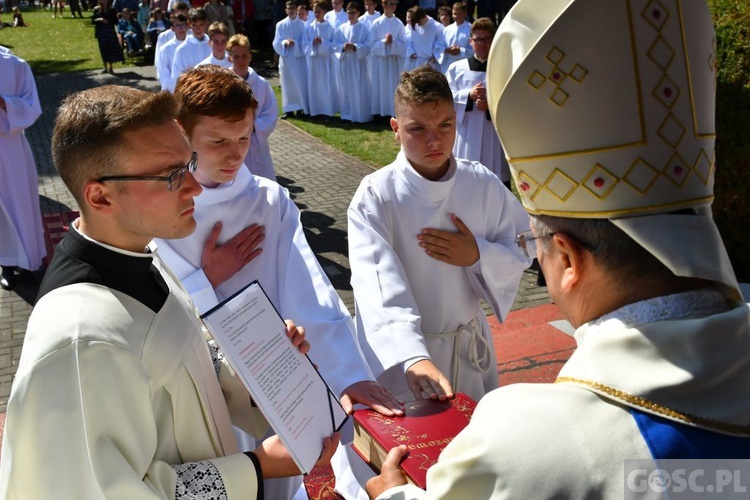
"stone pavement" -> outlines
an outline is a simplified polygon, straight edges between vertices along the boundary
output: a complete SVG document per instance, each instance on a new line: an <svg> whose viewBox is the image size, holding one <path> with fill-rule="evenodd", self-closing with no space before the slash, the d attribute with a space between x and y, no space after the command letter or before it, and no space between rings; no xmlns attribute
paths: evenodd
<svg viewBox="0 0 750 500"><path fill-rule="evenodd" d="M362 177L372 172L372 168L356 159L328 146L284 121L279 121L276 131L269 138L279 182L287 188L299 207L306 235L321 264L350 311L354 312L347 254L346 208ZM51 157L50 140L57 108L64 97L74 92L104 84L128 85L147 90L159 90L153 67L117 68L114 75L88 72L42 75L36 78L43 111L42 117L26 132L37 162L42 213L53 213L77 210L77 205L55 172ZM19 285L12 293L0 289L0 412L4 412L12 381L19 358L27 321L36 295L40 272L31 281ZM536 273L526 271L513 310L549 303L546 288L536 287ZM267 75L272 85L279 84L274 75Z"/></svg>

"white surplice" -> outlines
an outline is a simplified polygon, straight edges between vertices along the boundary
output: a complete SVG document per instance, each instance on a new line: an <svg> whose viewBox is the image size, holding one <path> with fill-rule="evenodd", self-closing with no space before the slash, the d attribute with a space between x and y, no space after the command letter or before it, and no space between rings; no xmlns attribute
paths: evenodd
<svg viewBox="0 0 750 500"><path fill-rule="evenodd" d="M244 160L246 167L254 174L275 181L276 177L268 139L275 129L278 118L278 105L276 97L271 86L267 81L250 67L246 81L251 87L258 104L255 110L254 127L248 152Z"/></svg>
<svg viewBox="0 0 750 500"><path fill-rule="evenodd" d="M364 23L369 27L367 28L371 27L372 22L373 22L382 15L380 12L376 11L371 15L367 12L366 12L359 17L358 21Z"/></svg>
<svg viewBox="0 0 750 500"><path fill-rule="evenodd" d="M469 57L474 54L470 44L470 39L471 23L465 21L460 25L456 24L455 22L444 28L443 33L443 52L438 59L442 73L446 73L449 67L454 62ZM460 54L454 56L444 52L445 48L456 45L460 48Z"/></svg>
<svg viewBox="0 0 750 500"><path fill-rule="evenodd" d="M394 163L364 178L355 194L348 211L350 261L357 316L357 338L366 360L377 379L394 394L413 398L406 384L405 370L414 360L430 358L449 380L459 379L454 391L464 392L476 400L498 385L492 335L479 303L482 298L488 301L500 320L504 319L514 300L523 270L530 265L515 242L515 236L529 228L529 217L515 197L500 183L499 179L480 164L451 158L449 171L440 182L426 180L411 167L402 150ZM420 246L417 236L425 228L458 231L449 216L456 214L475 236L481 258L469 268L450 265L428 256ZM459 348L458 359L454 358L454 336L444 334L462 329L476 319L476 335L464 330L457 335ZM473 342L482 361L476 366L466 355Z"/></svg>
<svg viewBox="0 0 750 500"><path fill-rule="evenodd" d="M453 152L456 157L480 162L493 172L504 182L510 182L511 178L510 169L494 126L487 111L479 111L472 103L472 110L466 110L470 92L476 84L485 82L487 72L479 71L471 71L470 66L474 59L474 55L454 63L450 66L446 75L453 94L456 117L456 137Z"/></svg>
<svg viewBox="0 0 750 500"><path fill-rule="evenodd" d="M333 52L335 30L331 24L325 21L321 22L314 21L307 27L304 45L304 51L306 56L308 76L308 92L310 116L322 115L333 116L338 110L338 100L337 81L334 69L332 56ZM313 44L313 39L320 36L321 41L318 45Z"/></svg>
<svg viewBox="0 0 750 500"><path fill-rule="evenodd" d="M272 47L279 56L279 75L281 84L282 104L283 113L287 113L301 110L308 114L307 66L304 51L305 24L298 18L292 19L288 17L277 23ZM285 42L290 39L294 40L294 44L288 46Z"/></svg>
<svg viewBox="0 0 750 500"><path fill-rule="evenodd" d="M203 192L195 199L195 218L198 226L193 234L183 239L158 241L161 256L187 288L200 312L204 312L254 280L258 280L282 316L304 326L312 346L310 355L335 393L339 394L354 382L370 379L356 350L351 317L324 273L305 238L299 212L285 189L274 182L253 175L246 169L240 169L234 181L214 188L203 188ZM223 222L218 244L222 244L248 226L254 223L265 225L265 237L260 246L264 251L235 275L214 290L200 266L203 244L217 221Z"/></svg>
<svg viewBox="0 0 750 500"><path fill-rule="evenodd" d="M177 47L174 54L171 71L171 86L170 91L174 90L177 80L181 74L190 68L194 67L203 60L211 55L212 50L208 43L209 39L208 35L205 35L201 40L192 35L187 36L185 42Z"/></svg>
<svg viewBox="0 0 750 500"><path fill-rule="evenodd" d="M168 29L159 33L155 46L154 52L155 56L154 64L156 72L157 79L161 80L161 67L162 69L161 60L160 49L168 42L175 38L175 33L172 29ZM171 73L171 62L169 68Z"/></svg>
<svg viewBox="0 0 750 500"><path fill-rule="evenodd" d="M428 21L422 26L417 26L409 32L407 39L407 47L404 60L404 70L409 71L429 63L436 65L435 61L443 51L440 28L428 18Z"/></svg>
<svg viewBox="0 0 750 500"><path fill-rule="evenodd" d="M683 423L687 421L670 415L700 416L687 420L689 426L730 434L730 427L747 431L750 418L750 305L729 301L704 290L635 302L579 327L575 333L578 349L563 367L555 384L513 384L494 391L481 400L468 426L448 445L427 473L427 492L410 485L389 489L377 499L473 499L510 500L532 498L598 498L609 499L636 498L632 489L626 491L626 459L645 459L656 470L651 449L630 409ZM721 309L709 314L695 310L713 302ZM665 498L654 488L654 498ZM544 481L539 480L539 471L544 471Z"/></svg>
<svg viewBox="0 0 750 500"><path fill-rule="evenodd" d="M394 16L388 17L384 15L372 22L370 33L370 47L372 55L371 110L374 115L387 116L393 116L394 112L393 101L395 89L398 83L403 66L404 55L406 51L407 42L404 25L401 20ZM391 44L386 44L386 37L389 33L393 38Z"/></svg>
<svg viewBox="0 0 750 500"><path fill-rule="evenodd" d="M225 55L223 59L218 59L212 54L200 62L195 66L211 65L215 65L224 68L232 68L232 64L229 60L229 58Z"/></svg>
<svg viewBox="0 0 750 500"><path fill-rule="evenodd" d="M369 27L360 21L353 25L347 22L337 30L334 49L335 55L339 61L339 79L342 91L340 95L341 101L341 119L362 123L372 121L372 116L370 109L370 87L368 78L367 61L369 53ZM344 52L343 48L346 43L355 44L356 50Z"/></svg>
<svg viewBox="0 0 750 500"><path fill-rule="evenodd" d="M158 56L155 63L157 75L161 84L161 90L172 91L174 90L174 82L172 76L172 64L174 60L174 56L176 49L186 40L179 40L173 36L172 38L159 48L157 50L157 54Z"/></svg>
<svg viewBox="0 0 750 500"><path fill-rule="evenodd" d="M40 208L36 166L32 152L23 130L32 126L42 112L32 71L26 62L9 52L1 52L0 59L0 93L6 104L6 110L0 109L0 266L15 266L34 271L39 268L46 253Z"/></svg>
<svg viewBox="0 0 750 500"><path fill-rule="evenodd" d="M324 20L328 22L335 30L337 29L348 21L348 17L346 11L342 8L338 13L334 10L328 11L324 16Z"/></svg>

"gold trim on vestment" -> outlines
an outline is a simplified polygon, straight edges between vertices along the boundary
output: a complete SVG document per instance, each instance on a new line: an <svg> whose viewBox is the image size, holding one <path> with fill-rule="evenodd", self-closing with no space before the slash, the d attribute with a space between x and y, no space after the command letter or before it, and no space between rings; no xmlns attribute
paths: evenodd
<svg viewBox="0 0 750 500"><path fill-rule="evenodd" d="M750 426L744 426L726 423L700 417L676 411L653 402L641 397L631 395L627 393L596 382L568 377L558 377L554 383L571 383L583 386L595 392L602 393L624 402L628 405L641 408L651 413L666 417L673 420L677 420L693 426L704 428L723 433L746 437L750 437Z"/></svg>

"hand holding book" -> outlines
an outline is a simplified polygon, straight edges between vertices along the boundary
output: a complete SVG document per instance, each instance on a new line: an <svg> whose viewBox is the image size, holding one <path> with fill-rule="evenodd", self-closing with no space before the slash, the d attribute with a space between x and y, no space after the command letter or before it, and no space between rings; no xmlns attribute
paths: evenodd
<svg viewBox="0 0 750 500"><path fill-rule="evenodd" d="M369 496L372 499L376 498L388 489L407 484L406 476L400 466L401 461L408 455L407 447L404 444L391 449L383 463L380 474L368 480L366 484L366 489Z"/></svg>

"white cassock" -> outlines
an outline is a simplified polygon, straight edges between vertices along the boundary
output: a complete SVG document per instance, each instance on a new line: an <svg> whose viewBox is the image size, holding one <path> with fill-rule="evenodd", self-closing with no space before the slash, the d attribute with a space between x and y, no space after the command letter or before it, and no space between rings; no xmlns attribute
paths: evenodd
<svg viewBox="0 0 750 500"><path fill-rule="evenodd" d="M372 79L371 84L372 102L372 114L382 116L393 116L393 96L400 77L407 41L403 23L396 16L388 17L384 15L372 22L370 36L372 59ZM385 44L387 34L392 34L392 44Z"/></svg>
<svg viewBox="0 0 750 500"><path fill-rule="evenodd" d="M307 78L309 94L308 93L310 116L323 115L332 116L337 112L338 94L332 56L334 35L335 31L331 24L325 21L321 22L315 21L307 27L304 45L304 51L306 56L308 76ZM321 41L318 45L313 44L313 39L320 36Z"/></svg>
<svg viewBox="0 0 750 500"><path fill-rule="evenodd" d="M346 11L342 8L338 13L334 10L328 11L324 16L324 20L328 22L335 29L337 29L348 21L348 17Z"/></svg>
<svg viewBox="0 0 750 500"><path fill-rule="evenodd" d="M181 74L190 68L194 67L203 60L211 55L212 50L208 43L209 37L206 35L200 40L191 35L187 37L185 43L181 44L175 51L171 71L171 86L170 91L174 90L177 80Z"/></svg>
<svg viewBox="0 0 750 500"><path fill-rule="evenodd" d="M268 139L275 129L278 118L278 106L276 97L271 86L267 81L250 67L246 81L251 87L258 104L255 110L254 127L248 152L244 160L246 167L254 174L275 181L276 177Z"/></svg>
<svg viewBox="0 0 750 500"><path fill-rule="evenodd" d="M433 61L437 61L437 57L443 52L440 28L428 19L428 21L422 26L417 26L411 30L407 38L407 47L404 60L404 70L409 71L429 63L436 65Z"/></svg>
<svg viewBox="0 0 750 500"><path fill-rule="evenodd" d="M439 182L426 180L411 167L402 150L394 163L364 178L348 209L349 253L357 317L357 339L367 362L377 379L395 395L414 399L406 384L405 369L419 359L431 359L453 385L453 391L462 392L477 400L498 385L495 355L490 329L480 304L481 299L487 300L500 320L504 319L514 300L523 270L532 262L523 256L515 241L516 235L529 229L529 217L515 197L500 183L499 179L479 163L451 158L448 174ZM417 236L425 227L457 232L450 214L456 214L475 236L481 258L469 268L450 265L429 257L418 244ZM472 360L470 350L477 352L476 360Z"/></svg>
<svg viewBox="0 0 750 500"><path fill-rule="evenodd" d="M247 393L216 356L213 360L191 300L154 254L111 249L86 239L72 228L60 244L42 285L57 280L59 285L41 297L32 311L8 405L0 466L0 497L8 499L80 498L179 499L195 498L189 493L222 494L228 499L255 498L258 482L255 465L239 451L232 430L232 417L241 409L248 418L246 430L266 431L268 424L248 402ZM106 286L106 282L139 282L145 276L147 284L163 281L165 300L158 310L151 309L133 289L128 293ZM105 283L89 283L87 279L99 280L106 275ZM149 265L158 279L148 278ZM148 295L142 285L137 292ZM54 267L64 259L67 265Z"/></svg>
<svg viewBox="0 0 750 500"><path fill-rule="evenodd" d="M155 56L154 64L156 72L157 79L161 80L161 59L160 50L166 43L175 38L175 32L171 29L163 31L158 35L154 50ZM171 73L171 63L169 67Z"/></svg>
<svg viewBox="0 0 750 500"><path fill-rule="evenodd" d="M195 199L196 232L186 238L175 240L158 240L161 256L183 283L193 298L199 311L204 312L252 281L258 280L281 315L305 327L307 338L312 346L309 355L335 394L339 395L353 383L372 379L361 358L354 339L354 327L351 317L327 278L305 238L299 211L286 190L274 182L254 176L244 169L240 169L234 181L214 188L205 188ZM257 257L226 282L213 289L200 265L204 242L217 221L223 222L218 244L222 244L248 226L254 223L265 225L265 237L260 246L263 250ZM245 447L254 444L244 439ZM266 494L268 498L280 498Z"/></svg>
<svg viewBox="0 0 750 500"><path fill-rule="evenodd" d="M232 64L226 55L223 59L218 59L212 54L200 62L196 66L210 65L214 65L225 68L232 68Z"/></svg>
<svg viewBox="0 0 750 500"><path fill-rule="evenodd" d="M341 88L341 119L364 123L372 120L372 115L370 109L370 89L367 70L367 61L369 53L369 30L366 24L358 22L353 25L348 22L339 28L336 34L334 52L339 61L339 65ZM346 43L355 44L356 50L344 52L343 48Z"/></svg>
<svg viewBox="0 0 750 500"><path fill-rule="evenodd" d="M298 18L292 19L288 17L277 23L273 45L275 52L280 56L279 63L279 73L281 85L282 107L284 113L298 111L309 112L307 81L307 68L304 50L305 24ZM294 45L289 46L284 42L289 39L294 39Z"/></svg>
<svg viewBox="0 0 750 500"><path fill-rule="evenodd" d="M371 27L372 22L378 18L382 15L380 12L376 11L371 15L366 12L359 17L358 21L364 23L369 27L367 28Z"/></svg>
<svg viewBox="0 0 750 500"><path fill-rule="evenodd" d="M161 85L161 90L173 91L172 64L174 60L174 55L176 50L185 40L181 41L173 37L158 49L157 50L158 58L155 64L157 71L157 77L159 78Z"/></svg>
<svg viewBox="0 0 750 500"><path fill-rule="evenodd" d="M446 75L453 94L456 117L456 139L454 145L453 152L456 157L480 162L494 173L504 182L511 182L510 170L494 126L487 111L479 111L469 97L471 90L476 84L485 82L486 72L481 70L486 67L473 56L454 63L450 66Z"/></svg>
<svg viewBox="0 0 750 500"><path fill-rule="evenodd" d="M657 466L653 459L666 457L657 449L675 436L664 429L675 429L686 436L704 431L702 442L677 439L673 459L698 458L689 454L695 447L710 454L701 458L727 458L732 450L747 457L747 424L750 419L750 330L750 305L727 300L710 288L633 303L583 325L574 332L578 347L553 384L514 384L495 390L480 401L467 427L447 446L427 474L427 492L410 485L389 489L377 499L484 499L499 500L564 498L577 499L670 498L655 488L646 488L646 493L634 494L638 486L626 487L630 479L644 483ZM628 460L638 459L646 474L626 475ZM648 421L657 422L661 440L648 439ZM710 302L720 307L716 313L704 312ZM706 495L689 495L693 498L710 498ZM547 471L540 482L539 471ZM719 439L725 447L714 446Z"/></svg>
<svg viewBox="0 0 750 500"><path fill-rule="evenodd" d="M0 58L0 95L5 100L6 110L0 109L0 266L14 266L33 271L39 269L46 253L40 208L36 166L32 152L23 130L33 125L42 112L32 71L26 62L9 52L1 52Z"/></svg>
<svg viewBox="0 0 750 500"><path fill-rule="evenodd" d="M443 29L443 51L438 60L442 72L446 73L449 67L454 62L469 57L474 54L470 44L470 39L471 23L465 21L460 25L453 23ZM445 48L450 47L455 45L460 47L460 54L454 56L444 52Z"/></svg>

